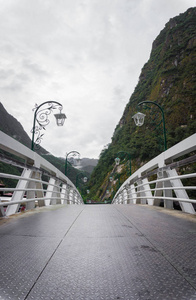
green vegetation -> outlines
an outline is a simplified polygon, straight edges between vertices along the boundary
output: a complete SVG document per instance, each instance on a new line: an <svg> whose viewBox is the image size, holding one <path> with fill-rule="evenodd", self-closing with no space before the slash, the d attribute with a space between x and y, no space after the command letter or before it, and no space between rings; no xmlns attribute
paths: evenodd
<svg viewBox="0 0 196 300"><path fill-rule="evenodd" d="M148 100L157 102L164 109L166 125L168 148L172 146L194 133L196 128L196 123L195 112L196 102L195 98L196 92L196 76L195 72L196 66L196 8L190 8L188 11L170 20L166 25L154 42L149 60L143 67L138 83L125 109L122 117L114 132L111 144L101 152L98 164L93 171L88 187L90 191L89 199L99 200L106 198L105 191L109 177L114 167L114 160L118 151L125 151L131 154L132 169L132 173L148 161L164 150L163 145L163 137L162 118L159 110L154 105L148 106L145 111L142 107L141 111L146 114L145 124L141 127L136 127L132 118L133 115L138 111L137 104L142 101ZM128 176L127 172L128 158L125 157L121 164L121 169L116 170L116 176L120 177L121 185ZM119 179L114 177L114 181L109 186L110 190L109 197L112 198L118 188Z"/></svg>

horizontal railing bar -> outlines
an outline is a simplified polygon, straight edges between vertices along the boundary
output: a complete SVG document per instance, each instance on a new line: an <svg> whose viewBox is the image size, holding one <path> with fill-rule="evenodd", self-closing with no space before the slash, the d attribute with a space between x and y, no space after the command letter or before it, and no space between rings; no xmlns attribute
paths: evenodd
<svg viewBox="0 0 196 300"><path fill-rule="evenodd" d="M140 192L152 191L165 190L175 190L173 189L178 190L196 190L196 186L180 186L178 187L168 187L156 188L148 189L137 191L136 192L137 186L134 190L134 188L129 189L129 191L134 191L135 193Z"/></svg>
<svg viewBox="0 0 196 300"><path fill-rule="evenodd" d="M11 205L25 203L29 202L33 202L43 200L58 199L59 199L63 200L59 197L49 197L45 198L45 197L43 198L36 198L21 200L16 201L4 202L0 202L0 206L4 206L9 205L7 206Z"/></svg>
<svg viewBox="0 0 196 300"><path fill-rule="evenodd" d="M177 168L188 165L192 163L196 162L196 154L190 157L183 159L179 161L168 164L167 165L167 166L162 168L165 172L165 168L168 169L166 168L170 168L172 169ZM159 171L159 168L157 168L151 171L150 171L145 172L145 170L140 178L143 179L147 177L151 176L155 174Z"/></svg>
<svg viewBox="0 0 196 300"><path fill-rule="evenodd" d="M0 191L19 191L32 192L30 191L35 192L40 191L45 193L48 191L44 189L30 189L14 188L7 188L5 189L0 189ZM68 190L64 189L61 189L61 187L59 191L52 191L52 193L60 193L64 195L66 192L66 190L68 193ZM3 196L7 197L5 196L7 195L1 195L0 197ZM65 191L65 192L61 192L64 191ZM10 197L12 196L11 194Z"/></svg>
<svg viewBox="0 0 196 300"><path fill-rule="evenodd" d="M26 163L19 162L16 160L12 158L12 159L9 158L4 155L0 154L0 161L4 162L5 163L10 164L17 167L24 169L26 169L24 168L30 169L36 172L42 173L42 174L51 178L58 179L59 181L59 178L53 175L49 172L42 168L40 168L40 169L32 165L30 165Z"/></svg>
<svg viewBox="0 0 196 300"><path fill-rule="evenodd" d="M135 186L137 187L141 187L140 186L154 183L167 181L179 179L185 179L189 178L196 177L196 173L192 173L190 174L180 175L172 177L163 178L147 182L143 184L139 185Z"/></svg>
<svg viewBox="0 0 196 300"><path fill-rule="evenodd" d="M13 179L24 180L33 182L37 182L42 183L48 185L55 186L57 186L46 181L44 181L34 178L23 177L16 175L8 174L4 173L0 173L0 177ZM62 181L63 180L58 179L61 183L66 183ZM67 182L66 184L68 185Z"/></svg>
<svg viewBox="0 0 196 300"><path fill-rule="evenodd" d="M22 188L24 189L20 188L0 188L0 191L28 191L26 192L31 191L45 191L45 192L48 190L40 189L30 189Z"/></svg>
<svg viewBox="0 0 196 300"><path fill-rule="evenodd" d="M13 175L4 173L0 173L0 177L13 179L24 180L33 182L37 182L42 183L48 185L55 186L55 185L50 183L46 181L44 181L34 178L30 178L22 177L17 175ZM62 182L60 183L65 183L59 179L58 180Z"/></svg>
<svg viewBox="0 0 196 300"><path fill-rule="evenodd" d="M190 174L180 175L178 176L163 178L151 181L146 182L135 186L135 188L137 188L141 187L145 185L156 183L168 181L172 180L181 179L185 179L189 178L196 177L196 173L192 173Z"/></svg>
<svg viewBox="0 0 196 300"><path fill-rule="evenodd" d="M182 186L184 187L180 186L182 187L166 187L160 188L148 189L137 191L134 189L129 189L129 191L134 191L134 193L138 193L150 191L157 191L162 190L160 191L167 190L196 190L196 186Z"/></svg>
<svg viewBox="0 0 196 300"><path fill-rule="evenodd" d="M27 178L16 175L7 174L3 173L0 173L0 177L13 179L24 180L32 182L40 183L51 186L57 187L60 188L58 187L62 188L58 185L52 184L48 182L33 178ZM73 188L73 187L66 182L61 181L63 180L58 179L60 182L60 184L66 184L68 187Z"/></svg>
<svg viewBox="0 0 196 300"><path fill-rule="evenodd" d="M16 204L20 204L29 202L33 202L43 200L54 200L52 199L64 201L76 202L73 200L67 199L63 199L60 197L49 197L45 198L45 197L43 198L36 198L21 200L16 201L4 202L0 202L0 207L5 206L13 205ZM80 202L81 204L81 201Z"/></svg>
<svg viewBox="0 0 196 300"><path fill-rule="evenodd" d="M136 192L140 192L144 191L142 192L151 191L156 191L163 190L161 191L166 190L196 190L196 186L182 186L184 187L180 186L182 187L167 187L159 188L149 189L138 191Z"/></svg>
<svg viewBox="0 0 196 300"><path fill-rule="evenodd" d="M158 196L148 196L144 197L141 196L134 198L129 198L129 200L131 199L135 200L133 199L157 199L168 200L182 202L196 203L196 200L195 199L179 198L170 197Z"/></svg>

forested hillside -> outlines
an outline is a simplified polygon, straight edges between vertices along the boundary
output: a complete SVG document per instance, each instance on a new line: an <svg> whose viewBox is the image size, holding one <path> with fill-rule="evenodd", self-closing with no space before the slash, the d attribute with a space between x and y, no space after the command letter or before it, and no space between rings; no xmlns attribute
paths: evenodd
<svg viewBox="0 0 196 300"><path fill-rule="evenodd" d="M89 184L90 196L96 200L104 200L104 198L112 198L118 187L129 175L130 169L128 158L131 157L132 173L137 170L140 166L154 157L164 150L163 137L163 128L161 111L156 105L140 106L140 111L146 115L145 120L145 124L141 127L136 127L132 117L138 110L137 104L146 100L158 103L163 108L165 115L167 144L168 148L192 134L196 131L196 126L195 113L196 103L195 99L196 91L196 8L190 8L188 11L170 20L165 26L153 43L150 57L148 62L144 65L137 85L114 132L111 143L101 152L99 162L93 173ZM116 170L114 160L120 150L127 153L121 153L121 164ZM113 178L112 191L107 196L107 189L109 185L109 178L112 174Z"/></svg>

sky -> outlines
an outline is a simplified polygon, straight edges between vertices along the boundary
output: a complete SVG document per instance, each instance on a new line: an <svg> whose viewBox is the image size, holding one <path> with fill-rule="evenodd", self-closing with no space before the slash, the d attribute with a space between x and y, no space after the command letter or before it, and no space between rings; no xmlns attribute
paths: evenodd
<svg viewBox="0 0 196 300"><path fill-rule="evenodd" d="M0 100L7 111L21 123L24 129L30 137L33 125L34 107L48 101L57 101L63 105L63 111L67 117L63 127L57 127L52 112L49 118L50 122L47 126L42 141L40 145L56 156L65 157L67 153L74 150L80 153L81 157L98 158L105 145L111 142L111 137L136 86L143 66L149 59L153 42L170 18L185 12L188 8L196 6L196 0L32 0L0 0Z"/></svg>

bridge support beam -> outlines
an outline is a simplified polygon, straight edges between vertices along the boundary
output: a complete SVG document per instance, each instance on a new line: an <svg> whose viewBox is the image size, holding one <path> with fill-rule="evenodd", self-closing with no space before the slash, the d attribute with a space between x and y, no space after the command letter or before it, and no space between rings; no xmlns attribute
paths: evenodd
<svg viewBox="0 0 196 300"><path fill-rule="evenodd" d="M45 206L44 198L43 187L43 186L41 182L31 181L28 184L28 189L36 189L36 191L27 191L27 199L35 198L37 196L38 199L43 198L43 200L38 200L38 207ZM32 174L31 178L42 181L41 180L41 172L37 172L33 171ZM31 201L33 202L27 202L26 204L26 208L27 210L35 208L35 201Z"/></svg>
<svg viewBox="0 0 196 300"><path fill-rule="evenodd" d="M170 183L175 193L177 198L189 199L188 195L185 189L184 188L182 183L180 179L172 179L171 178ZM192 203L183 202L179 202L181 208L183 212L189 213L191 214L195 214L195 211L193 206ZM171 177L178 176L177 171L174 169L170 169L169 167L166 171L168 177ZM182 187L182 189L175 189L175 187Z"/></svg>
<svg viewBox="0 0 196 300"><path fill-rule="evenodd" d="M154 205L154 200L152 198L152 193L150 189L150 184L149 186L148 180L149 179L145 178L142 180L142 184L144 184L143 186L142 193L144 196L146 200L148 205Z"/></svg>
<svg viewBox="0 0 196 300"><path fill-rule="evenodd" d="M32 174L32 170L24 168L22 173L21 178L18 182L16 188L17 189L22 189L17 191L17 190L13 193L11 201L22 201L25 192L24 189L26 189L29 183L28 179L31 178ZM17 213L19 209L20 205L21 204L12 204L14 205L9 205L6 211L6 216L8 216Z"/></svg>
<svg viewBox="0 0 196 300"><path fill-rule="evenodd" d="M67 204L67 185L65 184L62 185L61 194L61 204Z"/></svg>
<svg viewBox="0 0 196 300"><path fill-rule="evenodd" d="M132 203L135 204L136 204L137 200L136 190L134 184L131 184L130 189L130 196L132 200Z"/></svg>
<svg viewBox="0 0 196 300"><path fill-rule="evenodd" d="M54 178L50 178L49 183L47 189L45 200L45 205L47 206L51 204L52 204L52 200L51 200L47 198L51 198L53 196L54 188L55 180Z"/></svg>

